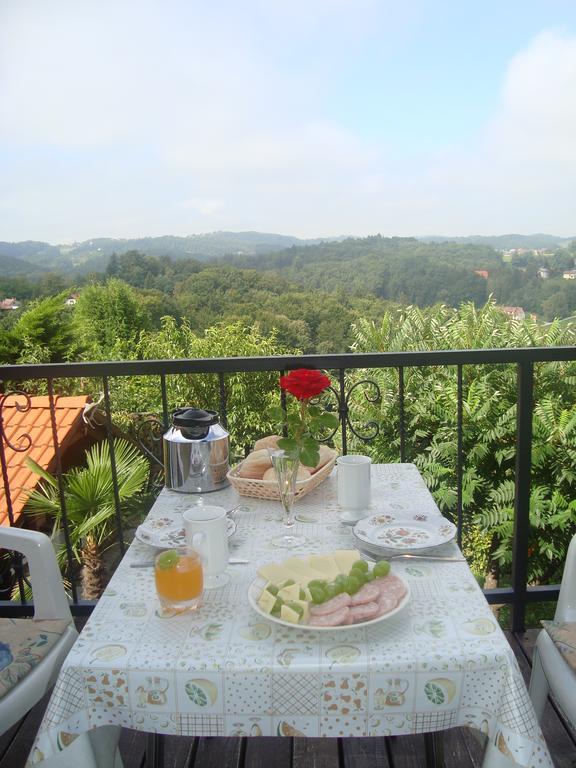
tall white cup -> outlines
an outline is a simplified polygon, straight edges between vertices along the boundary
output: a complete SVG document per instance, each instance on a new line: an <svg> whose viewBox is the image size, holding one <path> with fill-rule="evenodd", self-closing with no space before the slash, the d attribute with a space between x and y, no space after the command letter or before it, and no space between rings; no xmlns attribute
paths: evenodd
<svg viewBox="0 0 576 768"><path fill-rule="evenodd" d="M227 517L225 508L201 504L187 509L183 513L183 519L187 543L190 547L199 552L203 564L204 580L204 588L208 589L222 586L228 582L229 576L226 572L228 561Z"/></svg>
<svg viewBox="0 0 576 768"><path fill-rule="evenodd" d="M357 511L369 508L371 496L370 476L371 466L371 458L363 455L347 455L338 457L337 462L338 503L343 509Z"/></svg>

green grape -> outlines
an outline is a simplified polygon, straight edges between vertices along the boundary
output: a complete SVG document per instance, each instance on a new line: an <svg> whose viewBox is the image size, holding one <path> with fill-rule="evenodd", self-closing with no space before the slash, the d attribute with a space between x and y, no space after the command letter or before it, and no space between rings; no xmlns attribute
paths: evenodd
<svg viewBox="0 0 576 768"><path fill-rule="evenodd" d="M300 604L293 602L288 602L286 605L296 612L298 614L300 618L303 616L304 612L304 608Z"/></svg>
<svg viewBox="0 0 576 768"><path fill-rule="evenodd" d="M282 583L281 588L282 588L294 585L295 583L295 581L293 579L289 579Z"/></svg>
<svg viewBox="0 0 576 768"><path fill-rule="evenodd" d="M374 576L379 578L384 577L388 575L390 571L390 564L387 560L378 561L374 566L373 570Z"/></svg>
<svg viewBox="0 0 576 768"><path fill-rule="evenodd" d="M334 585L345 587L347 578L347 576L343 574L339 574L334 581Z"/></svg>
<svg viewBox="0 0 576 768"><path fill-rule="evenodd" d="M281 610L281 606L285 603L282 599L277 597L273 607L271 613L277 613L279 614Z"/></svg>
<svg viewBox="0 0 576 768"><path fill-rule="evenodd" d="M314 580L313 580L308 583L308 587L316 587L322 589L326 589L329 583L325 580L316 579Z"/></svg>
<svg viewBox="0 0 576 768"><path fill-rule="evenodd" d="M305 589L300 588L299 593L299 599L302 600L306 600L307 598L306 594L304 590Z"/></svg>
<svg viewBox="0 0 576 768"><path fill-rule="evenodd" d="M353 570L357 570L365 574L368 570L368 564L365 560L361 559L356 561L355 561L352 567L351 571Z"/></svg>
<svg viewBox="0 0 576 768"><path fill-rule="evenodd" d="M354 570L356 571L352 571L350 575L354 578L358 580L362 587L368 580L368 574L366 573L361 572L358 570Z"/></svg>
<svg viewBox="0 0 576 768"><path fill-rule="evenodd" d="M277 596L279 590L278 586L277 586L273 584L269 584L266 588L266 592L267 590L271 595L276 596Z"/></svg>
<svg viewBox="0 0 576 768"><path fill-rule="evenodd" d="M313 586L309 585L309 589L312 599L312 603L319 604L325 602L327 598L325 590L317 586Z"/></svg>
<svg viewBox="0 0 576 768"><path fill-rule="evenodd" d="M355 594L361 587L362 585L359 579L353 575L347 576L346 592L351 595Z"/></svg>
<svg viewBox="0 0 576 768"><path fill-rule="evenodd" d="M366 582L369 582L373 580L376 578L373 572L374 571L369 571L369 572L365 574L366 578Z"/></svg>
<svg viewBox="0 0 576 768"><path fill-rule="evenodd" d="M327 586L325 592L326 596L326 600L330 599L338 594L336 586L333 584L327 584Z"/></svg>
<svg viewBox="0 0 576 768"><path fill-rule="evenodd" d="M331 591L333 591L335 596L344 592L345 592L345 583L341 582L342 581L335 580L331 586Z"/></svg>

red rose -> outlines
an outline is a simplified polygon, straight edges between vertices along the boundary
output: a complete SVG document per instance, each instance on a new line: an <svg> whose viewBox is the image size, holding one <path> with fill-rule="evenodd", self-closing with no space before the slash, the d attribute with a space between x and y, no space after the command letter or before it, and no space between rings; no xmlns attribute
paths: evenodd
<svg viewBox="0 0 576 768"><path fill-rule="evenodd" d="M280 377L280 387L291 394L299 400L306 400L320 394L323 391L330 386L330 379L319 371L308 369L297 369L284 376Z"/></svg>

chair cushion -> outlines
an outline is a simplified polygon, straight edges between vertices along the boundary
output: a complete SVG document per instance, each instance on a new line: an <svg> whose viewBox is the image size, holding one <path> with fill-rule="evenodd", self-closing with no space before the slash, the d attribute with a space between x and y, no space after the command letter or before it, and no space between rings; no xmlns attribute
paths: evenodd
<svg viewBox="0 0 576 768"><path fill-rule="evenodd" d="M551 621L541 621L542 624L558 649L563 658L572 669L576 673L576 622L566 622L562 623Z"/></svg>
<svg viewBox="0 0 576 768"><path fill-rule="evenodd" d="M66 620L44 620L0 618L0 699L4 696L38 664L58 641L70 622Z"/></svg>

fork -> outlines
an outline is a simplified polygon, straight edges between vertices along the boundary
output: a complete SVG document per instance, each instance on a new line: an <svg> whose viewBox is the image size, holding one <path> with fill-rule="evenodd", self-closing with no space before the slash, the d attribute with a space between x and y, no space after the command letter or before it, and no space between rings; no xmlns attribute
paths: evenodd
<svg viewBox="0 0 576 768"><path fill-rule="evenodd" d="M427 560L445 562L467 562L465 558L461 557L442 556L432 555L401 554L400 554L394 555L383 557L382 559L390 560L397 559L406 559ZM376 556L362 551L362 558L375 562L379 559Z"/></svg>

